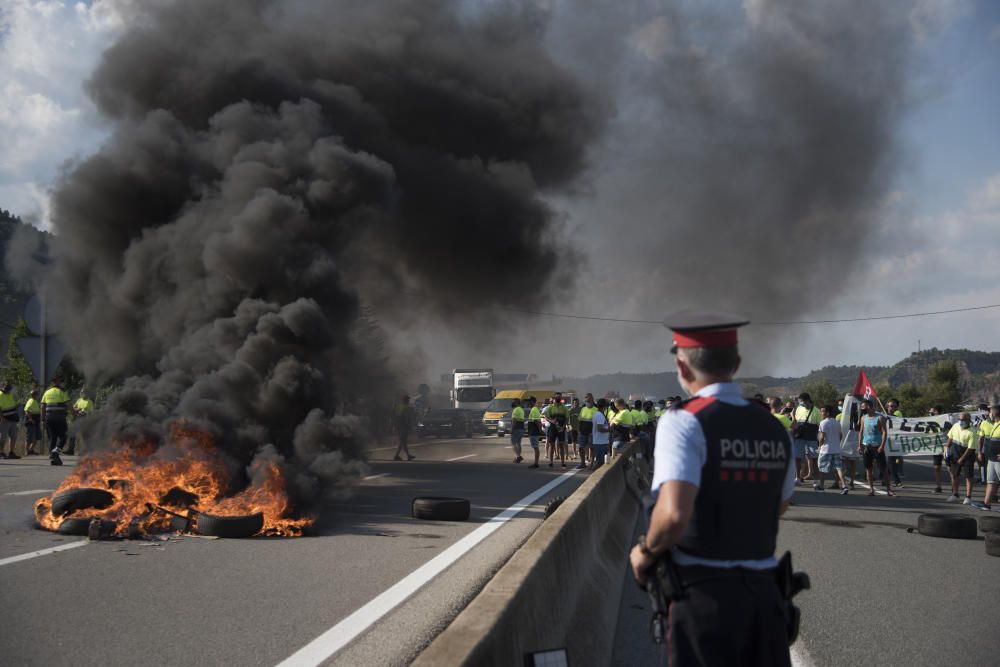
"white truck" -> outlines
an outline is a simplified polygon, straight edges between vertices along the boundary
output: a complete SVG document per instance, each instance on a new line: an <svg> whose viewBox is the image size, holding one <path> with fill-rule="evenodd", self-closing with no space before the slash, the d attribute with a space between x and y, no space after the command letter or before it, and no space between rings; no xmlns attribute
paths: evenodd
<svg viewBox="0 0 1000 667"><path fill-rule="evenodd" d="M494 376L493 369L453 369L453 384L449 394L454 408L460 409L475 410L481 413L495 396Z"/></svg>

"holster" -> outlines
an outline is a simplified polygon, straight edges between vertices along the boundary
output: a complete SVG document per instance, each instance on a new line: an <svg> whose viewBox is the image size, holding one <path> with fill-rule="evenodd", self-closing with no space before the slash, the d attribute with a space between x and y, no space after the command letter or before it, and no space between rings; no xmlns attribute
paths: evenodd
<svg viewBox="0 0 1000 667"><path fill-rule="evenodd" d="M788 641L791 646L796 640L799 632L801 615L801 610L791 602L795 596L803 590L808 590L811 586L808 575L803 572L794 572L790 552L786 552L781 558L775 571L776 581L784 603L784 611Z"/></svg>
<svg viewBox="0 0 1000 667"><path fill-rule="evenodd" d="M683 598L685 594L679 575L673 562L672 555L668 553L655 564L646 584L645 589L650 599L652 612L650 631L655 644L663 644L667 630L666 625L670 604Z"/></svg>
<svg viewBox="0 0 1000 667"><path fill-rule="evenodd" d="M673 559L672 554L669 552L658 560L655 566L655 577L665 600L668 604L684 598L685 594L684 588L679 574Z"/></svg>

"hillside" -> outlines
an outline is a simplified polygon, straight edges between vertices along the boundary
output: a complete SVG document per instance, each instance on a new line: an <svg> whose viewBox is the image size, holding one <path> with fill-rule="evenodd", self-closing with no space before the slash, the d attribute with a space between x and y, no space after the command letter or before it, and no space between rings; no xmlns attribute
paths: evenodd
<svg viewBox="0 0 1000 667"><path fill-rule="evenodd" d="M865 366L864 370L875 385L888 385L894 389L906 384L922 384L927 381L929 370L942 361L955 361L961 377L960 386L964 398L969 402L993 402L995 396L1000 395L1000 352L987 352L968 350L941 350L934 348L915 353L891 366ZM591 391L598 395L613 392L626 396L632 392L660 397L682 393L674 373L628 374L621 373L590 376L586 378L563 378L562 387L580 392ZM801 377L762 377L738 378L747 394L759 392L768 395L791 396L801 391L804 386L827 380L843 393L852 390L862 366L826 366Z"/></svg>
<svg viewBox="0 0 1000 667"><path fill-rule="evenodd" d="M601 397L610 394L615 394L626 397L630 394L637 394L661 397L672 395L678 395L682 393L675 373L658 373L640 374L619 373L596 375L584 378L567 377L561 380L561 388L565 390L572 390L580 394L591 392L596 396Z"/></svg>

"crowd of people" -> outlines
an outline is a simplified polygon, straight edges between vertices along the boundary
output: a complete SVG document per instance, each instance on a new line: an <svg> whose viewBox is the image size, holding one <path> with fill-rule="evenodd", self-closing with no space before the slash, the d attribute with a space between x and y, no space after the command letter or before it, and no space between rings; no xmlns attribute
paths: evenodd
<svg viewBox="0 0 1000 667"><path fill-rule="evenodd" d="M890 498L904 484L904 457L886 457L890 418L903 418L898 399L889 399L881 412L875 399L861 399L856 431L844 433L841 425L843 404L816 406L807 392L798 396L797 404L774 397L767 399L760 395L754 398L767 407L791 434L796 468L796 486L811 481L814 491L823 492L828 479L843 495L856 488L859 461L863 467L869 496L876 496L876 486L881 485ZM942 493L942 465L949 473L951 492L945 501L974 505L990 510L1000 485L1000 406L979 404L979 410L989 415L977 425L969 412L961 412L957 424L944 423L945 440L943 453L931 456L935 482L932 493ZM983 502L978 504L971 498L975 484L986 485ZM943 415L942 406L933 406L928 416ZM964 477L964 500L959 495L959 486Z"/></svg>
<svg viewBox="0 0 1000 667"><path fill-rule="evenodd" d="M523 462L523 442L526 436L533 455L533 461L528 467L539 468L541 459L541 446L544 441L548 467L554 467L557 458L561 467L567 467L567 459L576 463L577 467L594 469L618 455L630 441L636 440L650 456L656 421L677 398L660 400L657 405L652 401L639 399L629 402L622 398L595 398L592 393L586 393L582 401L576 397L568 398L557 392L554 396L546 399L540 404L533 395L523 402L519 399L513 399L511 411L511 443L514 453L514 464Z"/></svg>
<svg viewBox="0 0 1000 667"><path fill-rule="evenodd" d="M829 488L847 496L859 484L865 487L869 496L876 496L879 485L890 498L904 485L904 458L886 455L890 417L903 418L898 399L889 399L883 407L874 400L862 399L855 429L845 434L842 425L843 402L816 406L809 393L803 392L794 400L756 395L754 401L767 408L789 433L794 458L796 487L810 484L815 492L824 492ZM596 398L589 392L581 398L560 393L540 401L533 397L512 400L510 442L516 465L525 461L525 447L530 447L528 468L573 466L594 469L617 456L630 441L637 441L647 455L651 457L658 418L682 398L671 397L657 401ZM1000 488L1000 407L983 405L978 406L990 416L975 426L969 412L960 413L958 424L944 424L947 437L944 453L931 457L936 481L933 493L942 493L942 466L949 472L950 494L946 500L990 510ZM396 429L401 441L394 460L414 460L406 444L413 419L408 396L396 408ZM977 503L971 498L975 484L986 485L982 503ZM941 406L931 408L930 416L943 414ZM990 454L990 440L997 442L997 452ZM964 478L964 498L958 494Z"/></svg>
<svg viewBox="0 0 1000 667"><path fill-rule="evenodd" d="M15 387L7 381L0 388L0 459L15 460L23 457L15 452L22 432L23 434L23 456L48 455L51 465L63 465L61 455L75 455L78 445L78 438L69 434L69 421L83 418L94 410L96 406L88 390L83 389L74 403L66 389L62 378L56 377L46 390L31 389L23 405L17 400Z"/></svg>

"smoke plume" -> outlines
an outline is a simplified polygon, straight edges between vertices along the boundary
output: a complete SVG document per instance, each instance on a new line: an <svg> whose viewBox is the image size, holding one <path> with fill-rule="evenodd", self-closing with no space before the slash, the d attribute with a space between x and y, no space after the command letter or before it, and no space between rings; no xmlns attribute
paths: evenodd
<svg viewBox="0 0 1000 667"><path fill-rule="evenodd" d="M913 99L911 82L918 62L908 3L747 0L744 3L626 1L612 4L593 0L554 4L549 47L563 62L615 100L616 114L595 153L585 193L559 203L569 212L581 256L579 291L563 291L549 310L630 319L658 319L671 310L690 307L742 312L756 322L831 317L834 307L853 314L868 314L866 291L880 288L866 279L877 279L880 255L893 246L879 232L880 208L895 184L903 156L899 132ZM538 321L527 317L522 332L533 345L516 347L516 359L506 362L505 350L483 350L483 356L529 370L585 375L592 372L657 371L671 366L663 328L565 320ZM748 372L773 374L773 361L789 354L806 356L814 328L750 326L744 333Z"/></svg>
<svg viewBox="0 0 1000 667"><path fill-rule="evenodd" d="M555 215L539 194L568 187L584 168L586 148L601 126L601 107L543 48L544 25L536 12L513 5L471 13L459 1L365 2L177 1L150 9L106 52L87 91L115 130L100 152L69 170L53 195L53 262L46 280L49 297L60 310L75 362L91 381L117 380L122 385L91 423L87 442L108 443L135 438L161 440L169 423L181 418L211 431L239 470L257 457L285 465L300 503L356 471L363 447L357 417L346 416L354 398L394 392L393 366L377 343L378 324L367 314L413 312L474 319L495 303L532 303L521 284L546 285L556 273Z"/></svg>

